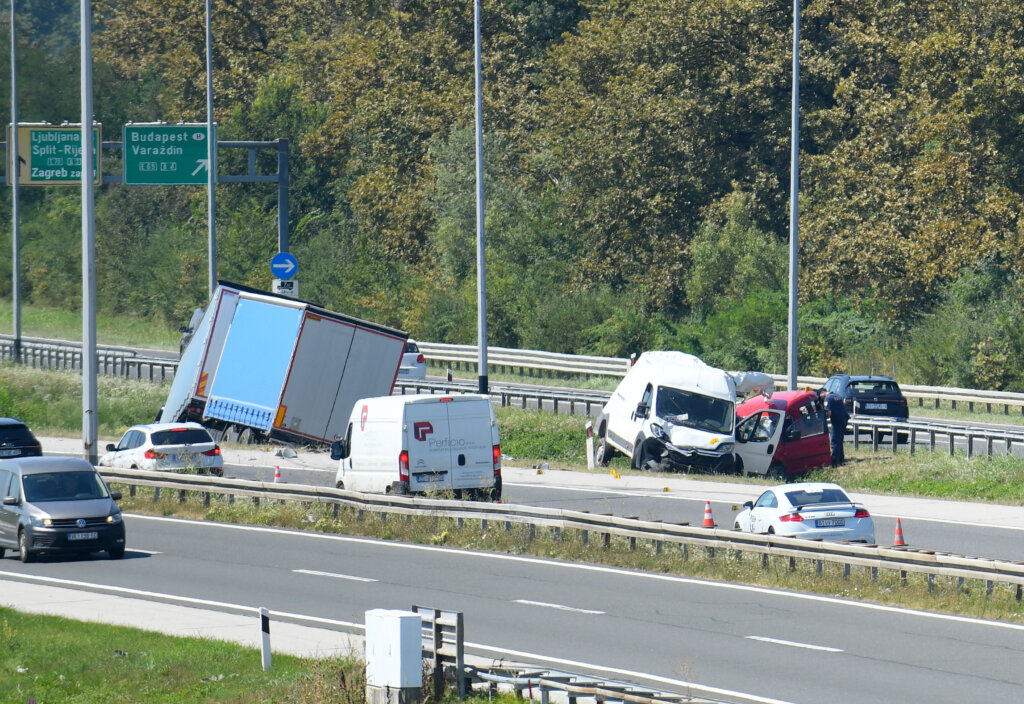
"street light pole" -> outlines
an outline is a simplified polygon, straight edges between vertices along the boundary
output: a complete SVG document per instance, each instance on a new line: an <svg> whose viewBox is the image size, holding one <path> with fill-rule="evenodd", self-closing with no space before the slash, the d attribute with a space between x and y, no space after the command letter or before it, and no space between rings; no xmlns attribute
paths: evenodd
<svg viewBox="0 0 1024 704"><path fill-rule="evenodd" d="M82 361L83 389L82 405L83 411L83 444L84 458L93 464L98 461L97 373L96 344L97 340L96 321L96 290L94 192L93 116L91 33L91 0L80 0L81 48L80 90L81 96L81 134L82 232L82 260L83 282L82 310L83 338ZM102 143L97 143L97 150L102 149Z"/></svg>
<svg viewBox="0 0 1024 704"><path fill-rule="evenodd" d="M205 6L206 16L205 24L206 56L207 119L208 165L208 225L209 293L212 298L217 285L217 273L215 223L215 188L217 168L217 142L214 130L212 66L211 0L206 0Z"/></svg>
<svg viewBox="0 0 1024 704"><path fill-rule="evenodd" d="M476 163L477 195L476 209L477 231L477 267L478 339L478 391L482 394L488 394L487 337L485 241L484 232L484 165L482 111L481 42L480 15L480 0L474 0L475 79Z"/></svg>
<svg viewBox="0 0 1024 704"><path fill-rule="evenodd" d="M791 176L789 272L789 299L788 386L791 391L797 389L798 366L798 318L797 314L798 300L797 284L798 280L798 217L799 169L798 165L799 145L799 52L800 30L800 0L793 0L793 49L791 127Z"/></svg>
<svg viewBox="0 0 1024 704"><path fill-rule="evenodd" d="M8 146L10 160L8 175L10 181L12 197L12 299L13 347L12 354L14 362L21 363L21 303L19 186L20 174L18 144L18 127L16 49L15 0L10 1L10 52L11 74L11 122L12 126Z"/></svg>

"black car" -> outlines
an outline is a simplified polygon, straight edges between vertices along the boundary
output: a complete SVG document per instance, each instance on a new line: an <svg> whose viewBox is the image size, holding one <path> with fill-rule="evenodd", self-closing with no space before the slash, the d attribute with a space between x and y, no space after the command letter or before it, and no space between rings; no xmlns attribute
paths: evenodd
<svg viewBox="0 0 1024 704"><path fill-rule="evenodd" d="M0 459L20 457L42 456L41 444L24 422L14 418L5 417L0 419Z"/></svg>
<svg viewBox="0 0 1024 704"><path fill-rule="evenodd" d="M907 401L895 380L889 376L866 375L849 375L841 374L830 377L825 385L825 389L842 397L846 407L851 416L878 416L896 419L900 421L906 421L910 415Z"/></svg>

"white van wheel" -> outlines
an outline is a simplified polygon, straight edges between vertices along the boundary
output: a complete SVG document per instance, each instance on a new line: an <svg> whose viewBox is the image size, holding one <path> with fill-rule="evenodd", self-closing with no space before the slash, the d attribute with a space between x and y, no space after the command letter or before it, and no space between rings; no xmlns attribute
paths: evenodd
<svg viewBox="0 0 1024 704"><path fill-rule="evenodd" d="M599 440L595 455L595 463L599 466L605 467L608 466L615 451L609 446L606 436L602 435Z"/></svg>

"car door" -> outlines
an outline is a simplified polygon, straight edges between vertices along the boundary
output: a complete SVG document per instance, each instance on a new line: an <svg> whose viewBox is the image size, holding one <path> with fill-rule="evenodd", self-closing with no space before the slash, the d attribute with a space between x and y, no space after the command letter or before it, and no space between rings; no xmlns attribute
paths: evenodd
<svg viewBox="0 0 1024 704"><path fill-rule="evenodd" d="M142 443L143 437L143 432L136 430L129 430L122 438L115 448L115 454L112 462L112 466L120 468L130 468L138 463L135 451Z"/></svg>
<svg viewBox="0 0 1024 704"><path fill-rule="evenodd" d="M454 488L452 482L451 437L448 418L447 403L437 402L435 403L411 403L406 407L405 426L403 430L406 436L404 442L409 454L409 489L413 492L425 492L447 490Z"/></svg>
<svg viewBox="0 0 1024 704"><path fill-rule="evenodd" d="M14 546L16 543L18 515L16 506L10 506L0 503L0 545L9 546ZM9 495L16 496L19 492L9 490L14 476L10 471L0 469L0 502Z"/></svg>
<svg viewBox="0 0 1024 704"><path fill-rule="evenodd" d="M751 511L751 532L756 533L766 533L770 526L778 511L778 499L773 490L768 490L761 495L755 503Z"/></svg>
<svg viewBox="0 0 1024 704"><path fill-rule="evenodd" d="M796 420L787 420L789 432L784 432L780 445L776 453L777 460L783 463L790 475L802 473L817 467L827 466L831 464L830 448L824 411L811 401L802 405L796 409Z"/></svg>
<svg viewBox="0 0 1024 704"><path fill-rule="evenodd" d="M780 440L783 426L783 412L775 409L766 409L753 414L737 425L735 451L742 461L744 474L765 475L770 467Z"/></svg>

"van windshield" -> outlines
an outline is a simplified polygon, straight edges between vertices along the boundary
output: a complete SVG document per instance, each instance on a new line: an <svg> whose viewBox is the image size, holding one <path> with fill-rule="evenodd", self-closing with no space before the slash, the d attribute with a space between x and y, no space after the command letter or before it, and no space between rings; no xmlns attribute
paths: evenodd
<svg viewBox="0 0 1024 704"><path fill-rule="evenodd" d="M732 434L735 417L734 402L659 385L655 411L657 416L673 424L686 426L713 433Z"/></svg>
<svg viewBox="0 0 1024 704"><path fill-rule="evenodd" d="M51 472L27 474L23 477L24 496L26 501L32 503L51 501L85 500L106 498L108 494L106 488L97 472L83 471L74 471L70 472Z"/></svg>

